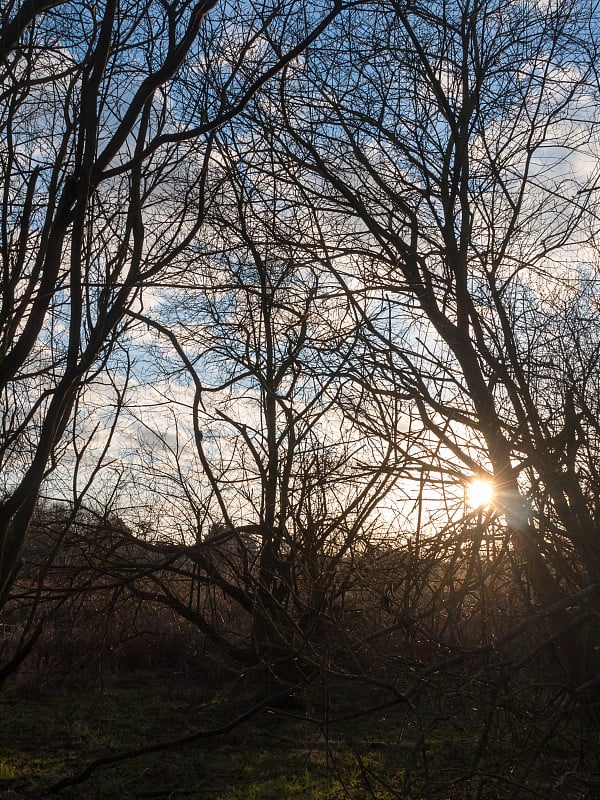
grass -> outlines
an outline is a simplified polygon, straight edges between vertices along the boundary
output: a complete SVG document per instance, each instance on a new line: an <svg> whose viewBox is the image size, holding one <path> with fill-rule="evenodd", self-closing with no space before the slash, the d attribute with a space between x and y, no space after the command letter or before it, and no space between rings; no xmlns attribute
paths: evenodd
<svg viewBox="0 0 600 800"><path fill-rule="evenodd" d="M325 726L313 709L307 721L300 713L266 709L224 736L204 739L176 749L143 756L95 772L88 781L63 790L59 796L69 800L137 800L157 798L206 798L210 800L364 800L415 800L477 797L486 800L508 797L517 788L514 799L594 800L600 787L564 730L543 740L539 720L507 724L500 713L487 728L488 748L480 748L485 719L472 717L474 709L452 710L444 715L430 708L390 707L360 718L354 715L360 702L371 704L378 699L358 694L357 687L346 687L330 698L330 714L339 720ZM79 773L90 761L105 755L221 725L246 708L249 698L209 692L203 687L166 677L93 691L57 691L36 697L13 693L0 696L0 712L3 721L0 736L0 796L9 800L40 796L46 788L66 776ZM524 777L519 772L539 742L534 770ZM320 699L317 692L311 703L318 707Z"/></svg>
<svg viewBox="0 0 600 800"><path fill-rule="evenodd" d="M0 699L0 712L4 720L0 742L0 796L3 789L7 799L38 794L58 780L81 770L88 762L105 755L222 724L245 707L243 697L232 704L230 698L209 695L200 687L166 681L133 687L116 687L97 692L66 691L33 699L10 694ZM105 800L109 798L202 797L217 800L282 800L286 798L335 798L344 796L343 781L356 781L356 775L346 775L348 764L344 764L341 779L332 775L331 764L337 742L327 742L318 726L270 709L222 737L204 740L173 750L139 758L97 772L87 782L60 792L64 798Z"/></svg>

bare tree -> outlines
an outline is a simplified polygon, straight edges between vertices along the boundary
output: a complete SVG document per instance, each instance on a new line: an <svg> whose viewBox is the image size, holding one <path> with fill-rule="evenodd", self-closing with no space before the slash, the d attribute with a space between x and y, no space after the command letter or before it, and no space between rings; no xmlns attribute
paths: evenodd
<svg viewBox="0 0 600 800"><path fill-rule="evenodd" d="M588 288L597 281L594 238L598 162L596 56L588 33L596 24L593 5L577 1L564 5L486 1L448 4L384 3L340 17L320 46L283 74L278 97L281 123L274 127L265 100L255 114L272 129L280 178L321 217L326 234L318 244L305 237L304 244L336 276L362 321L372 350L371 365L388 365L371 384L376 392L401 390L412 398L405 425L423 426L418 441L429 441L430 463L424 453L422 474L446 476L458 504L469 475L486 476L495 483L495 506L506 522L508 536L524 565L536 602L559 604L553 624L560 661L574 686L592 679L596 671L576 630L590 608L576 604L571 615L561 603L573 591L595 586L598 578L598 508L593 465L597 446L594 384L597 337L594 296Z"/></svg>
<svg viewBox="0 0 600 800"><path fill-rule="evenodd" d="M225 175L222 198L207 213L203 241L198 243L194 271L151 312L129 312L155 332L161 354L144 409L137 411L152 458L141 460L137 481L140 503L149 502L155 522L145 528L132 519L131 535L123 543L122 564L131 558L128 547L164 556L151 580L144 569L130 584L135 595L174 607L237 661L264 665L279 680L301 679L300 663L310 670L320 661L336 626L329 628L353 579L351 561L368 543L378 524L379 504L398 479L403 464L388 442L374 435L369 439L343 415L342 405L351 361L357 357L358 323L334 280L323 274L292 244L276 238L275 229L294 231L307 226L274 190L263 170L244 161L237 125L238 145L226 137L215 143ZM110 558L100 559L99 571L109 568Z"/></svg>
<svg viewBox="0 0 600 800"><path fill-rule="evenodd" d="M214 0L134 3L111 0L84 6L72 2L4 3L0 25L0 64L2 156L2 298L0 310L0 389L4 411L1 446L3 494L0 529L0 591L5 597L18 568L18 557L42 483L52 470L57 447L72 416L80 392L106 365L127 323L125 312L145 302L157 278L174 280L188 266L184 256L198 235L215 186L209 178L214 129L237 114L274 74L320 34L341 9L337 2L305 15L300 4L265 3L261 8L217 8Z"/></svg>

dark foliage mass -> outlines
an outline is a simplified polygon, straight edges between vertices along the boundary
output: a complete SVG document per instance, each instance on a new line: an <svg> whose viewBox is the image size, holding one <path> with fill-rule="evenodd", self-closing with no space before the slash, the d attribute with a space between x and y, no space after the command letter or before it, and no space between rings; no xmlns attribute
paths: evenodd
<svg viewBox="0 0 600 800"><path fill-rule="evenodd" d="M434 2L223 2L187 0L8 2L0 9L0 407L0 683L9 697L114 687L135 675L153 697L157 677L219 710L171 733L85 756L66 774L47 773L46 784L61 792L114 764L231 735L272 715L298 723L280 736L293 742L312 726L327 744L325 797L596 798L600 676L600 357L598 225L600 150L599 22L594 3L493 0ZM476 500L472 480L486 484L491 496Z"/></svg>

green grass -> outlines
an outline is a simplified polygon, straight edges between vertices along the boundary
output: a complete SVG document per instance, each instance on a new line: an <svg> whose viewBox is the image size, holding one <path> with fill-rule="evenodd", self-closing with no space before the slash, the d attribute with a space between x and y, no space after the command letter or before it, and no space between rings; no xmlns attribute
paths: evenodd
<svg viewBox="0 0 600 800"><path fill-rule="evenodd" d="M98 770L84 783L63 790L59 796L69 800L137 800L157 798L207 798L211 800L367 800L407 800L480 798L491 800L510 796L526 758L542 740L543 728L538 720L506 723L500 712L489 730L490 747L477 754L483 719L473 717L474 708L444 714L432 707L413 709L400 706L375 712L363 718L348 718L361 702L370 705L379 698L363 696L359 687L344 687L331 699L331 717L339 719L326 726L318 723L319 693L314 694L312 720L304 720L301 714L266 709L224 736L200 740L180 748L141 757ZM13 693L0 696L0 796L9 800L38 796L56 781L79 772L93 759L222 724L246 709L250 698L218 693L168 678L95 691L57 691L35 698ZM543 742L534 768L522 782L539 793L519 790L518 800L540 797L561 800L589 800L597 788L565 730Z"/></svg>
<svg viewBox="0 0 600 800"><path fill-rule="evenodd" d="M63 790L61 797L89 799L195 796L217 800L284 800L288 798L340 798L346 796L342 785L353 785L356 797L362 796L352 753L336 741L328 743L319 727L278 711L267 710L225 736L199 741L174 750L137 758L97 772L86 783ZM88 762L107 754L187 734L192 731L216 726L244 710L244 698L210 697L201 688L166 682L131 688L116 688L94 692L63 692L35 699L15 695L0 697L0 711L4 722L0 739L0 796L3 789L9 799L40 792L67 775L79 772ZM333 759L341 771L337 777L332 769Z"/></svg>

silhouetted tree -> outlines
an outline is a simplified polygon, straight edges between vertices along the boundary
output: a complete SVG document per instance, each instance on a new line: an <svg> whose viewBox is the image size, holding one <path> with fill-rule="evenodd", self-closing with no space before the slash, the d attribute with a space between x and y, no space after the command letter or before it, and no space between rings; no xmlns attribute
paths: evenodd
<svg viewBox="0 0 600 800"><path fill-rule="evenodd" d="M18 556L43 482L55 465L56 450L72 417L81 391L103 371L130 320L125 313L145 303L155 281L175 280L189 265L186 255L198 236L216 188L210 178L214 130L239 112L265 82L313 41L339 11L340 4L324 5L307 18L300 4L267 3L260 7L217 7L215 0L129 3L124 0L108 0L83 7L75 2L4 3L0 16L0 131L3 139L1 216L0 393L4 410L0 447L3 499L0 512L0 597L5 597L18 568Z"/></svg>

